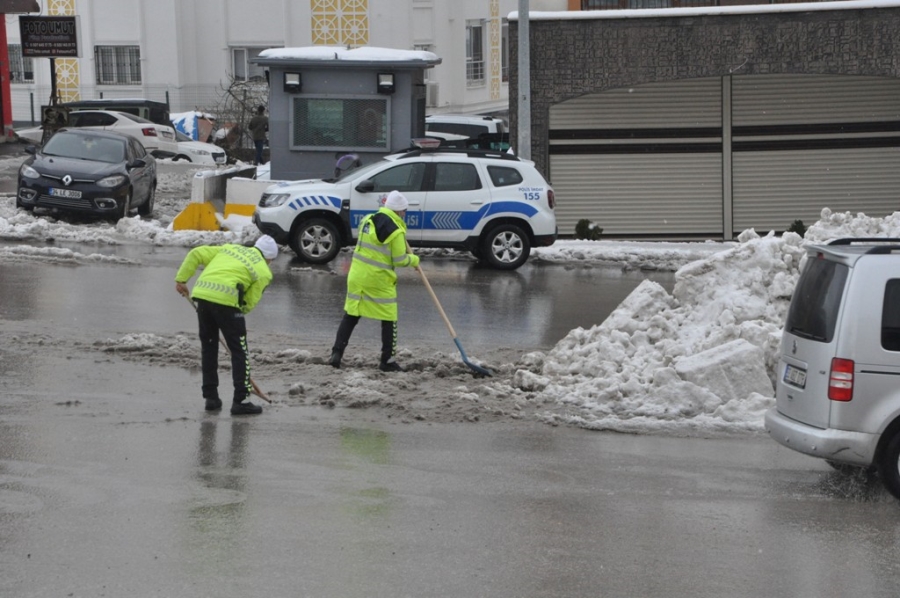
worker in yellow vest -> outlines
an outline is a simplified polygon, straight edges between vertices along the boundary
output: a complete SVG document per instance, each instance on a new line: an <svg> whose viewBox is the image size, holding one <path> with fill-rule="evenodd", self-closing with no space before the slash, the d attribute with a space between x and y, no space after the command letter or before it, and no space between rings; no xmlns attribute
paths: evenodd
<svg viewBox="0 0 900 598"><path fill-rule="evenodd" d="M379 369L386 372L403 371L396 358L398 308L396 267L418 267L420 257L407 252L405 215L408 208L408 199L396 190L388 194L381 209L361 220L358 230L358 241L354 251L347 282L347 292L344 309L345 313L339 326L330 361L333 367L340 368L343 354L353 331L362 316L382 321L382 349Z"/></svg>
<svg viewBox="0 0 900 598"><path fill-rule="evenodd" d="M176 274L176 292L193 299L197 310L201 345L202 389L206 411L219 411L223 406L218 394L218 357L220 332L231 355L234 391L231 415L252 415L262 413L262 407L245 400L253 390L250 376L245 315L256 306L273 277L269 265L278 255L278 246L272 237L263 234L252 247L234 244L196 247L188 253ZM190 293L187 284L201 264L204 268Z"/></svg>

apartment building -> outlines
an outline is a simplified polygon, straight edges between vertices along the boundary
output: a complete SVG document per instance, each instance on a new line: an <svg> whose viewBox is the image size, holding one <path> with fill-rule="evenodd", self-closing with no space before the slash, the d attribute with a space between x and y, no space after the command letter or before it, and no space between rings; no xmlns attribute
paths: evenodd
<svg viewBox="0 0 900 598"><path fill-rule="evenodd" d="M507 110L509 64L507 15L519 5L515 0L285 0L43 0L40 15L79 15L80 57L54 59L58 94L62 101L103 98L138 97L169 102L172 111L213 110L221 101L223 93L234 81L265 81L265 72L252 61L266 48L330 45L346 47L369 46L435 52L443 62L427 73L427 109L432 113L498 114ZM50 59L22 57L17 15L6 15L13 121L23 124L39 120L40 106L48 103L51 91Z"/></svg>

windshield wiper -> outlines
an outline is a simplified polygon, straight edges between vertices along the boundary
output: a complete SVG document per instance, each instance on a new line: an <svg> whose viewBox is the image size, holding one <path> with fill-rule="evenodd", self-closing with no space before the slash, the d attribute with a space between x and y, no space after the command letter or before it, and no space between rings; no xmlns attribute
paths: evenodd
<svg viewBox="0 0 900 598"><path fill-rule="evenodd" d="M819 335L812 334L795 327L794 327L789 330L790 334L791 333L801 337L813 340L824 342L826 341L826 337Z"/></svg>

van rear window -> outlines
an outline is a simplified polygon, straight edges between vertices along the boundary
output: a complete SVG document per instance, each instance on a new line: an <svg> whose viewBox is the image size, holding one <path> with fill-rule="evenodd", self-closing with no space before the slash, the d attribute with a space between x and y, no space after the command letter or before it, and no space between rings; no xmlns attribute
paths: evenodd
<svg viewBox="0 0 900 598"><path fill-rule="evenodd" d="M846 265L824 259L810 258L794 292L785 327L787 332L809 339L825 342L832 342L848 272Z"/></svg>
<svg viewBox="0 0 900 598"><path fill-rule="evenodd" d="M891 279L886 283L882 312L881 335L881 344L884 349L890 351L900 351L900 280L896 279Z"/></svg>

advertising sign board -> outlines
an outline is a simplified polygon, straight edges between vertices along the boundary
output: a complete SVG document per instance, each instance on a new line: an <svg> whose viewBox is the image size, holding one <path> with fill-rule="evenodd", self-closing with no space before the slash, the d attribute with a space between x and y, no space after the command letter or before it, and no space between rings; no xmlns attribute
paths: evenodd
<svg viewBox="0 0 900 598"><path fill-rule="evenodd" d="M78 32L80 28L79 15L73 16L20 16L19 20L22 55L29 58L46 57L52 58L63 57L81 57L78 39Z"/></svg>

